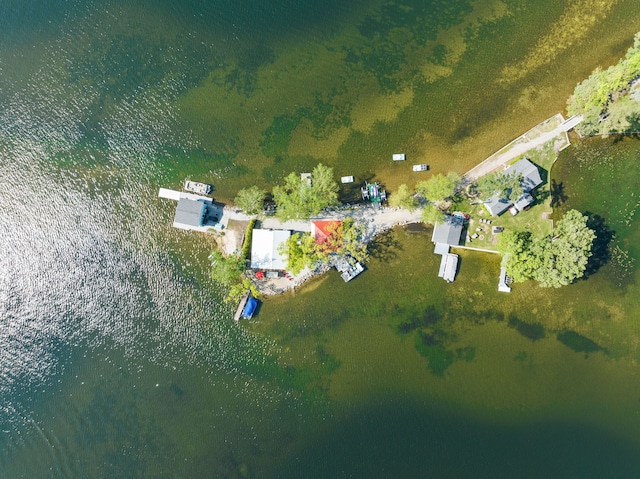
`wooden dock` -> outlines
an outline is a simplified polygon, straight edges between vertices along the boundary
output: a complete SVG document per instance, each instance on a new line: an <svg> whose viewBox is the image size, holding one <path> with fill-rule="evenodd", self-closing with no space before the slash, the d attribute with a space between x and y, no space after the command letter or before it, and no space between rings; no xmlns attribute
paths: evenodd
<svg viewBox="0 0 640 479"><path fill-rule="evenodd" d="M250 296L250 291L247 291L240 301L239 305L234 317L234 321L238 322L240 319L244 308Z"/></svg>

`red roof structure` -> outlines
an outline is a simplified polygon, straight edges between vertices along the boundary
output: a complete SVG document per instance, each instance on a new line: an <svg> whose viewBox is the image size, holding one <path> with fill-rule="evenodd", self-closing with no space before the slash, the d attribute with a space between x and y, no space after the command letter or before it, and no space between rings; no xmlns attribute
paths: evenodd
<svg viewBox="0 0 640 479"><path fill-rule="evenodd" d="M311 221L311 234L315 237L316 244L320 244L324 243L327 239L337 228L341 223L341 221L333 220L327 220L323 221Z"/></svg>

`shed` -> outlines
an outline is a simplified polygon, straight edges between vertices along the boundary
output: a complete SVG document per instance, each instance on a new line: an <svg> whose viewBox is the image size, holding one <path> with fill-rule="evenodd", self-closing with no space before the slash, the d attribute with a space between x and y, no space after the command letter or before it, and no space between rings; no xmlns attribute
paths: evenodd
<svg viewBox="0 0 640 479"><path fill-rule="evenodd" d="M251 254L251 269L274 270L285 270L287 263L286 255L281 255L278 251L279 245L285 243L291 235L291 230L280 230L254 229L252 237Z"/></svg>

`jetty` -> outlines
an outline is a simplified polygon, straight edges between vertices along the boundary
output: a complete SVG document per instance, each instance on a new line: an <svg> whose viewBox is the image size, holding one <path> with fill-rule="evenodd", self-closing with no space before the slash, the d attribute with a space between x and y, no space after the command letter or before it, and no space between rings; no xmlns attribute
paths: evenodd
<svg viewBox="0 0 640 479"><path fill-rule="evenodd" d="M234 316L234 321L238 322L242 316L245 307L250 297L250 291L247 291L241 299L236 312Z"/></svg>

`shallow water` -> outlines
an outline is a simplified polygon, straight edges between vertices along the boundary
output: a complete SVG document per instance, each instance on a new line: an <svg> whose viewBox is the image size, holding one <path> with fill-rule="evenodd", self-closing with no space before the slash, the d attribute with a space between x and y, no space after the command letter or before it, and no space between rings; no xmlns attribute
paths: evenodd
<svg viewBox="0 0 640 479"><path fill-rule="evenodd" d="M637 466L637 331L630 319L637 316L637 230L631 184L612 176L611 187L620 189L614 206L580 188L583 172L558 170L557 178L566 186L567 204L598 212L615 232L614 257L586 281L556 293L524 285L505 298L495 291L498 259L463 254L460 277L452 286L437 280L428 232L394 232L380 239L368 272L347 286L334 273L313 281L293 295L267 300L255 322L237 327L205 269L212 238L172 230L173 205L157 198L157 187L178 187L185 177L212 182L222 200L251 183L270 185L292 169L308 168L320 161L334 166L336 174L380 179L392 189L403 181L415 182L409 168L388 161L393 152L404 151L412 163L429 162L432 171L465 170L534 124L563 108L567 93L596 65L610 63L626 50L636 28L637 1L620 1L593 19L566 20L562 4L510 2L278 2L102 2L62 0L46 3L8 0L0 3L0 372L0 476L5 477L369 477L482 474L494 477L518 470L527 475L601 477L615 461L620 478ZM610 162L637 154L636 142L596 143L583 146L587 158L605 148ZM546 56L553 24L574 31L575 45ZM516 83L501 81L499 73L526 57L527 75ZM572 446L569 438L580 435L583 451Z"/></svg>

